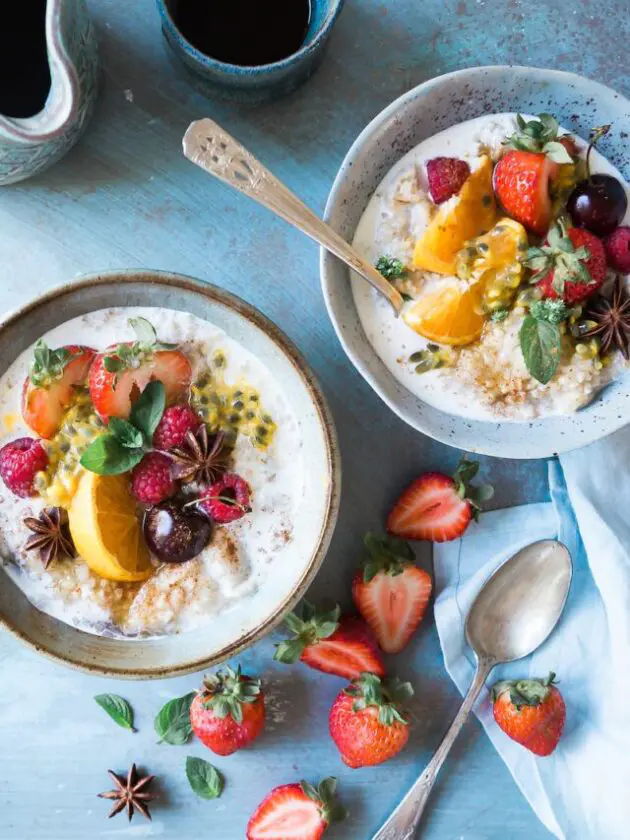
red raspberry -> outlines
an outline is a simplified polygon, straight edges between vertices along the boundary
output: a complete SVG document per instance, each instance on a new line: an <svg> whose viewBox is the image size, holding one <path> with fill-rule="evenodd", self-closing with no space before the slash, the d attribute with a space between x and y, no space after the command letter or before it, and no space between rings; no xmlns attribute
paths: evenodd
<svg viewBox="0 0 630 840"><path fill-rule="evenodd" d="M48 465L48 455L39 440L27 437L23 437L10 442L0 449L0 475L8 488L17 496L26 497L37 495L33 482L36 473L45 470Z"/></svg>
<svg viewBox="0 0 630 840"><path fill-rule="evenodd" d="M172 463L169 457L159 452L148 452L131 472L131 489L134 496L143 504L156 504L173 495L177 489L177 483L173 478L171 472Z"/></svg>
<svg viewBox="0 0 630 840"><path fill-rule="evenodd" d="M430 194L435 204L441 204L458 193L470 174L470 168L467 162L455 158L439 157L427 161L426 166Z"/></svg>
<svg viewBox="0 0 630 840"><path fill-rule="evenodd" d="M222 478L208 487L200 499L200 506L217 524L225 524L240 519L247 513L251 511L250 502L250 491L249 486L245 480L236 474L226 473Z"/></svg>
<svg viewBox="0 0 630 840"><path fill-rule="evenodd" d="M203 421L189 404L179 404L170 407L165 410L155 431L153 439L153 445L156 449L167 450L182 444L186 435L189 430L197 430Z"/></svg>
<svg viewBox="0 0 630 840"><path fill-rule="evenodd" d="M620 226L605 238L604 243L608 259L609 265L618 271L624 274L630 274L630 226Z"/></svg>

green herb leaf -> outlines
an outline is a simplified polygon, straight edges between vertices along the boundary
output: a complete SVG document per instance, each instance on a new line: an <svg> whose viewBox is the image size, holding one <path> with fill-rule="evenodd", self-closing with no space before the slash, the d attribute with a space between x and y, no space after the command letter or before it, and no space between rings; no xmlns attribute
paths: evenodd
<svg viewBox="0 0 630 840"><path fill-rule="evenodd" d="M381 255L378 259L375 265L376 269L388 280L400 278L404 277L407 273L407 270L401 260L384 255Z"/></svg>
<svg viewBox="0 0 630 840"><path fill-rule="evenodd" d="M553 324L558 324L565 320L570 314L570 310L562 300L556 299L546 299L533 302L530 308L530 315L539 320L547 321Z"/></svg>
<svg viewBox="0 0 630 840"><path fill-rule="evenodd" d="M491 321L497 323L501 322L507 318L509 314L509 309L500 309L493 312L491 316Z"/></svg>
<svg viewBox="0 0 630 840"><path fill-rule="evenodd" d="M204 799L215 799L221 796L224 786L224 781L223 777L215 767L203 759L192 756L188 756L186 760L186 774L191 788L196 795Z"/></svg>
<svg viewBox="0 0 630 840"><path fill-rule="evenodd" d="M127 472L137 465L143 456L144 450L140 448L128 449L117 438L110 434L104 434L91 443L84 451L80 460L81 465L86 469L100 475L117 475Z"/></svg>
<svg viewBox="0 0 630 840"><path fill-rule="evenodd" d="M123 360L116 356L105 356L103 359L103 365L108 372L113 373L117 373L124 369L126 366Z"/></svg>
<svg viewBox="0 0 630 840"><path fill-rule="evenodd" d="M156 380L149 383L131 409L130 419L131 423L144 434L147 441L151 441L155 430L162 416L166 401L165 388L162 382Z"/></svg>
<svg viewBox="0 0 630 840"><path fill-rule="evenodd" d="M97 703L111 718L116 723L121 727L133 732L137 732L132 723L134 719L133 711L129 703L123 698L114 694L101 694L95 696L94 699Z"/></svg>
<svg viewBox="0 0 630 840"><path fill-rule="evenodd" d="M535 379L543 384L548 383L556 372L560 360L561 346L561 335L558 325L527 315L523 321L519 335L521 349L527 369Z"/></svg>
<svg viewBox="0 0 630 840"><path fill-rule="evenodd" d="M142 432L128 421L121 418L111 417L108 423L108 429L122 446L132 449L142 447L144 441Z"/></svg>
<svg viewBox="0 0 630 840"><path fill-rule="evenodd" d="M182 697L175 698L166 703L159 712L154 721L154 728L161 741L173 745L184 745L188 740L192 732L190 720L190 707L197 693L192 692Z"/></svg>

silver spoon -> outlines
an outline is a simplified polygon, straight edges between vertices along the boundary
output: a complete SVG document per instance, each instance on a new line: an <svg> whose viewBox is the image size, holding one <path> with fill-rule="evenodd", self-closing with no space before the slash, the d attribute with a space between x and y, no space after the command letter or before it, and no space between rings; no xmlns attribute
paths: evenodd
<svg viewBox="0 0 630 840"><path fill-rule="evenodd" d="M400 314L403 304L402 296L371 264L357 253L345 240L315 214L247 150L211 119L204 119L191 123L183 139L183 149L186 157L207 172L252 198L306 234L340 259L367 281L389 301L396 315Z"/></svg>
<svg viewBox="0 0 630 840"><path fill-rule="evenodd" d="M466 638L475 653L477 661L476 674L459 711L429 764L390 817L374 836L372 840L412 840L438 773L494 666L520 659L530 654L545 641L558 622L567 599L572 575L571 557L566 547L555 540L543 540L523 548L501 566L484 585L470 608L465 625Z"/></svg>

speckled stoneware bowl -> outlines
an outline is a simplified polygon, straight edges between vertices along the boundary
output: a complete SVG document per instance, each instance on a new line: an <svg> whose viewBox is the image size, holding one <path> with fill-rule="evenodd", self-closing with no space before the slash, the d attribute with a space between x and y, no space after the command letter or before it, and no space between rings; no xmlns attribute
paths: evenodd
<svg viewBox="0 0 630 840"><path fill-rule="evenodd" d="M93 275L50 292L5 318L0 326L0 376L14 359L44 332L72 318L98 309L119 306L156 306L186 311L211 322L256 355L281 384L300 426L305 475L309 476L308 502L297 507L293 540L284 555L282 569L276 568L253 597L221 614L221 619L191 633L144 640L111 639L82 632L37 610L0 568L0 623L33 648L64 664L113 677L128 678L160 678L188 673L216 664L245 649L274 628L301 597L317 573L326 552L337 517L340 486L340 464L335 431L329 409L305 360L282 332L261 313L242 300L214 286L180 275L162 272L131 270Z"/></svg>
<svg viewBox="0 0 630 840"><path fill-rule="evenodd" d="M351 241L370 196L393 164L421 141L453 125L485 114L516 111L535 114L545 111L553 113L569 129L586 138L591 127L613 122L613 134L600 144L602 153L630 180L630 100L596 82L571 73L526 67L493 66L467 69L432 79L403 95L384 110L360 134L344 160L328 200L325 218L346 240ZM440 441L468 451L513 458L539 458L580 447L617 430L630 422L630 376L626 376L606 388L591 405L572 415L519 423L478 421L451 415L427 405L400 384L377 356L364 333L353 299L348 268L329 253L321 252L321 278L327 308L342 345L356 368L390 408L411 426Z"/></svg>

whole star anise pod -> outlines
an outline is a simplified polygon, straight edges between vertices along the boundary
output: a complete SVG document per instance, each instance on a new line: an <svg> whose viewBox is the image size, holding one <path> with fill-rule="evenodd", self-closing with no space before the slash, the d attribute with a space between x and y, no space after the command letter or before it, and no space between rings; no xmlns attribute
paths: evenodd
<svg viewBox="0 0 630 840"><path fill-rule="evenodd" d="M584 333L584 338L599 337L601 344L601 351L604 355L614 348L621 352L626 360L630 360L630 297L626 291L621 276L617 275L611 297L607 298L601 295L590 302L585 316L587 320L595 322L596 326Z"/></svg>
<svg viewBox="0 0 630 840"><path fill-rule="evenodd" d="M154 775L139 777L135 762L131 767L126 778L122 775L118 775L111 770L107 771L116 786L116 789L98 794L98 797L116 801L107 817L110 818L127 808L128 820L131 821L135 810L139 811L143 816L150 820L152 819L147 803L155 799L155 795L148 793L146 789L154 779Z"/></svg>
<svg viewBox="0 0 630 840"><path fill-rule="evenodd" d="M221 431L209 436L207 427L204 423L197 431L189 430L186 435L182 444L168 453L173 461L173 476L184 482L196 481L208 484L214 483L227 468L227 460L225 448L225 434Z"/></svg>
<svg viewBox="0 0 630 840"><path fill-rule="evenodd" d="M44 509L38 517L25 517L24 522L25 526L34 533L25 543L25 550L39 550L40 558L46 570L53 561L60 557L65 556L70 558L76 555L75 548L69 530L66 512L58 507L50 507Z"/></svg>

